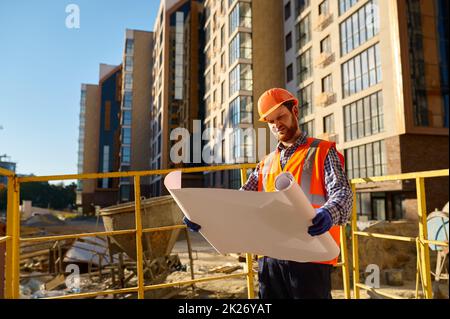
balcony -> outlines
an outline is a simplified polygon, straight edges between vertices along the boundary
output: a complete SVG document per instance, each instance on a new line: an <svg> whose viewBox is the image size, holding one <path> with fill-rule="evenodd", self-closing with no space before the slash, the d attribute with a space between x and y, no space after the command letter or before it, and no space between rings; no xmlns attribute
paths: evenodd
<svg viewBox="0 0 450 319"><path fill-rule="evenodd" d="M333 92L324 92L322 93L316 97L315 102L316 106L323 107L335 102L335 100L336 94Z"/></svg>
<svg viewBox="0 0 450 319"><path fill-rule="evenodd" d="M316 66L322 68L323 68L334 62L335 58L335 57L334 53L330 52L322 52L319 56L317 60Z"/></svg>
<svg viewBox="0 0 450 319"><path fill-rule="evenodd" d="M326 132L319 135L318 138L324 140L331 142L333 142L337 143L338 139L338 134L334 133L328 133Z"/></svg>
<svg viewBox="0 0 450 319"><path fill-rule="evenodd" d="M333 15L330 13L326 14L322 14L318 16L318 19L314 27L314 30L317 31L322 31L328 26L332 23L333 19Z"/></svg>

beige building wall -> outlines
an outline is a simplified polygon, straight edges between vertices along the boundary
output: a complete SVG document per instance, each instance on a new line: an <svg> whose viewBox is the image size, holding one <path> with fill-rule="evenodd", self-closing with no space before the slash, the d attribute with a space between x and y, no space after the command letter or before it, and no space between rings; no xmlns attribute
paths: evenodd
<svg viewBox="0 0 450 319"><path fill-rule="evenodd" d="M313 112L299 121L305 123L314 120L314 137L337 141L337 148L344 154L346 149L384 140L386 157L386 170L383 175L444 168L448 168L448 157L441 154L448 154L448 128L442 128L442 98L439 86L439 79L435 1L420 1L425 64L425 83L427 83L430 127L414 127L411 70L407 4L405 0L386 1L376 0L359 0L343 14L339 14L339 1L324 0L311 0L301 13L297 15L295 9L295 1L284 0L283 5L291 4L291 17L284 22L284 37L291 31L293 41L291 49L285 53L285 68L292 63L294 70L294 80L285 85L293 94L312 83L313 87L312 96ZM345 141L344 107L352 103L381 90L383 105L383 130L376 134ZM343 92L343 76L342 65L375 44L379 46L382 78L380 82L357 93L344 97ZM341 54L341 43L340 24L369 3L373 4L378 12L379 32L367 41L345 54ZM367 183L356 188L362 192L387 192L387 210L392 209L391 196L404 194L403 208L408 219L416 216L415 181L378 184ZM441 202L448 200L448 194L432 195L442 189L448 192L448 182L438 179L429 182L427 210L440 206L439 197ZM297 57L308 50L312 50L313 67L312 76L297 85ZM309 15L311 23L311 40L298 50L295 42L298 23ZM330 73L332 77L333 98L323 104L322 79ZM334 114L335 134L324 134L324 116ZM331 55L321 55L321 41L328 36L331 40ZM327 1L329 9L327 13L319 14L319 7ZM424 162L425 153L435 160Z"/></svg>
<svg viewBox="0 0 450 319"><path fill-rule="evenodd" d="M134 37L135 42L133 77L133 101L132 132L131 170L148 170L150 166L149 160L150 156L149 151L150 127L150 108L152 101L151 91L152 83L151 71L153 64L153 60L151 59L153 46L153 32L139 31L134 30Z"/></svg>
<svg viewBox="0 0 450 319"><path fill-rule="evenodd" d="M98 170L99 136L100 108L98 86L89 84L86 87L86 100L85 123L84 155L83 168L83 173L96 173ZM96 180L83 180L83 193L93 193L95 190Z"/></svg>
<svg viewBox="0 0 450 319"><path fill-rule="evenodd" d="M120 170L125 171L141 171L150 169L150 114L152 97L151 95L153 58L152 60L153 42L153 32L126 29L125 35L123 61L122 87L121 124L122 129L121 138ZM121 178L120 183L119 197L121 201L133 200L134 196L134 180L131 178ZM141 192L143 196L149 196L149 177L141 177ZM124 131L130 132L130 141L124 138Z"/></svg>

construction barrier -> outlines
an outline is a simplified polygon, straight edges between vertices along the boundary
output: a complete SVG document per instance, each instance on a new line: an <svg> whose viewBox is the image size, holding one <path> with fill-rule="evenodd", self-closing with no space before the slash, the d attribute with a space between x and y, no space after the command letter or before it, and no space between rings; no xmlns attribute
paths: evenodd
<svg viewBox="0 0 450 319"><path fill-rule="evenodd" d="M359 251L358 244L358 236L363 236L367 237L401 241L413 243L416 245L417 259L416 282L416 298L419 298L419 280L421 283L423 294L426 299L433 299L432 287L430 263L429 244L431 244L448 247L448 242L444 242L428 240L426 201L424 179L427 178L449 176L449 169L408 173L396 175L352 179L351 183L353 195L353 206L351 226L352 232L352 249L353 281L354 299L360 299L360 289L371 291L388 298L398 299L401 297L378 290L379 289L360 283ZM356 187L356 185L365 183L374 182L399 181L410 179L416 179L416 188L418 208L418 219L419 233L417 237L399 236L384 234L358 231L357 226Z"/></svg>
<svg viewBox="0 0 450 319"><path fill-rule="evenodd" d="M257 164L238 164L236 165L228 165L188 168L141 171L117 172L82 174L19 177L13 172L0 168L0 175L6 176L8 180L7 189L7 235L0 238L0 243L6 242L6 265L5 288L5 298L16 299L20 297L20 243L27 242L40 242L87 237L132 234L136 235L137 269L137 286L128 288L105 290L96 292L78 293L48 298L51 299L86 298L112 294L137 293L139 299L143 299L145 291L155 289L184 285L191 285L196 283L240 277L246 277L247 285L247 295L249 299L255 298L254 279L255 274L253 267L254 256L250 253L246 254L246 266L243 273L223 275L177 282L149 285L144 285L142 234L148 232L156 232L182 228L186 229L186 225L177 225L143 229L141 219L141 211L140 180L141 176L164 175L176 170L180 170L186 173L231 170L239 169L241 173L241 183L244 184L247 178L247 170L255 168ZM26 238L21 238L20 223L20 184L28 182L40 182L60 180L87 179L134 177L135 205L135 229L63 235ZM345 226L341 226L341 260L335 267L342 267L344 292L347 299L351 298L350 291L350 284L348 254Z"/></svg>

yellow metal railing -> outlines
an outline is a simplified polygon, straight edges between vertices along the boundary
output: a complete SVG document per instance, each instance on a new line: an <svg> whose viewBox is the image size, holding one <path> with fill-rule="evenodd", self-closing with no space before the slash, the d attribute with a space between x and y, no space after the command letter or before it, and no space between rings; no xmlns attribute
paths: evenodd
<svg viewBox="0 0 450 319"><path fill-rule="evenodd" d="M116 172L101 173L19 177L12 172L1 168L0 173L8 178L7 191L7 236L0 238L0 242L6 242L6 257L5 298L20 298L19 286L20 282L20 242L40 242L79 238L83 237L108 236L128 234L134 234L136 238L137 266L137 287L105 290L96 292L79 293L49 298L54 299L83 298L110 294L137 293L139 299L144 298L145 291L150 290L217 280L221 280L245 276L247 281L248 298L253 299L255 295L254 286L253 255L249 253L246 254L246 266L243 273L215 276L178 282L150 285L144 286L143 264L142 233L164 231L175 229L186 228L186 225L177 225L143 229L141 219L140 177L144 176L169 174L173 169L142 171ZM20 183L59 180L86 179L117 178L121 177L134 177L135 205L135 229L63 235L26 238L20 238L20 213L19 209L20 195ZM348 257L346 239L345 226L341 226L341 260L335 267L342 267L343 275L343 284L346 298L350 298L350 283ZM241 181L243 185L247 178L247 170L255 168L257 164L238 164L236 165L227 165L177 169L187 173L196 172L215 171L239 169L241 173Z"/></svg>
<svg viewBox="0 0 450 319"><path fill-rule="evenodd" d="M378 289L365 285L359 282L359 259L358 236L362 236L376 238L401 241L415 243L417 251L416 293L416 299L419 295L418 293L419 279L420 279L425 298L429 299L432 298L432 287L429 248L429 244L444 246L448 246L447 242L436 241L428 240L426 201L424 179L427 178L449 176L449 169L409 173L394 175L365 178L352 179L351 182L353 194L353 206L351 226L352 230L352 250L353 280L354 298L360 299L360 289L371 291L389 298L400 298L400 297L381 291ZM380 182L406 180L409 179L416 179L416 187L418 207L418 217L419 233L417 237L410 237L358 231L357 226L356 187L356 185L371 182Z"/></svg>

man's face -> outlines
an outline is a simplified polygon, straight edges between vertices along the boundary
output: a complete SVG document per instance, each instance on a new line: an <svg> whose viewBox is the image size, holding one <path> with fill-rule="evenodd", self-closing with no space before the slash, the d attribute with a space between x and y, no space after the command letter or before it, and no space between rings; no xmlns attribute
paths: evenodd
<svg viewBox="0 0 450 319"><path fill-rule="evenodd" d="M297 119L298 109L295 105L292 109L292 113L286 106L281 106L274 111L266 117L267 122L269 127L271 131L278 140L282 142L290 141L295 135L298 129L298 124Z"/></svg>

